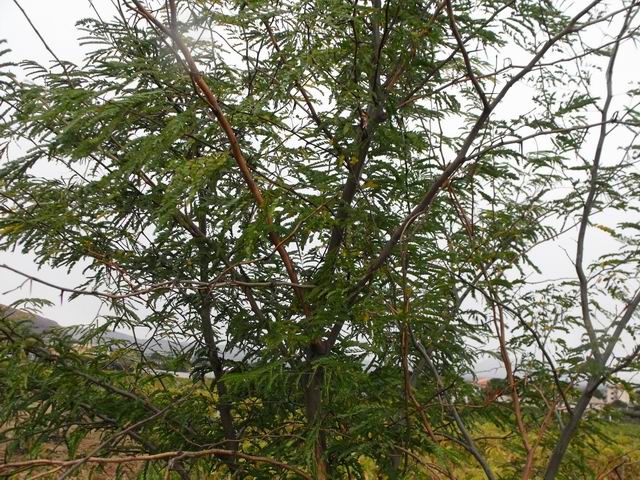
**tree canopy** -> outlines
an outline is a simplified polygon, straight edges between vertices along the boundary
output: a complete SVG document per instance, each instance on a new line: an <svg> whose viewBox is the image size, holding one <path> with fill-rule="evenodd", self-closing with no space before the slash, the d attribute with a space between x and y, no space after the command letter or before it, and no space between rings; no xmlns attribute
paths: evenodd
<svg viewBox="0 0 640 480"><path fill-rule="evenodd" d="M29 471L64 477L112 463L124 478L318 478L573 478L589 469L579 451L599 430L588 422L590 399L604 382L626 382L623 372L637 369L640 237L638 147L640 90L637 83L615 82L623 50L636 55L640 3L634 0L575 2L526 0L414 1L401 0L151 1L115 1L112 14L78 21L87 55L79 65L58 58L49 66L29 61L1 66L0 249L30 252L39 265L84 270L83 285L53 284L67 301L84 294L100 298L109 309L100 326L79 334L60 329L37 336L11 318L0 323L0 439L7 444L1 475ZM126 328L170 341L174 352L160 364L146 353L144 345L95 340L112 328ZM488 395L470 381L479 358L498 358L505 374ZM504 433L499 440L514 452L510 461L495 461L482 434L489 423ZM42 459L43 445L57 435L66 446L68 459ZM572 270L555 279L551 249L565 248ZM92 452L81 451L82 440L98 431L101 442ZM180 365L190 372L188 381L167 373Z"/></svg>

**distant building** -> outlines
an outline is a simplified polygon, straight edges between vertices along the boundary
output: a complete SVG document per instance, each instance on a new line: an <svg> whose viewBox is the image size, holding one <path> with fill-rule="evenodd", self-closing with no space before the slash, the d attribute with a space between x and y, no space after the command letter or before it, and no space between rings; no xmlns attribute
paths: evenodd
<svg viewBox="0 0 640 480"><path fill-rule="evenodd" d="M589 404L588 409L595 410L600 410L616 402L621 402L628 405L631 404L631 397L628 391L620 384L606 384L606 386L598 389L593 396ZM484 377L473 379L470 383L485 393L487 401L496 401L502 403L507 403L512 401L506 381L502 379ZM556 408L560 411L565 410L565 405L561 402Z"/></svg>
<svg viewBox="0 0 640 480"><path fill-rule="evenodd" d="M486 377L488 378L479 378L472 380L472 384L477 386L478 388L483 389L487 388L491 379L491 378Z"/></svg>
<svg viewBox="0 0 640 480"><path fill-rule="evenodd" d="M619 401L624 403L629 404L631 400L629 393L620 385L607 385L606 388L605 395L606 403L609 404Z"/></svg>
<svg viewBox="0 0 640 480"><path fill-rule="evenodd" d="M477 387L484 395L486 403L498 402L501 403L507 403L512 401L512 399L509 386L506 379L496 378L484 377L472 380L471 384Z"/></svg>
<svg viewBox="0 0 640 480"><path fill-rule="evenodd" d="M623 386L618 384L607 384L604 388L598 390L589 403L588 409L595 410L600 410L616 402L622 402L626 404L631 404L631 399L629 393L625 390Z"/></svg>

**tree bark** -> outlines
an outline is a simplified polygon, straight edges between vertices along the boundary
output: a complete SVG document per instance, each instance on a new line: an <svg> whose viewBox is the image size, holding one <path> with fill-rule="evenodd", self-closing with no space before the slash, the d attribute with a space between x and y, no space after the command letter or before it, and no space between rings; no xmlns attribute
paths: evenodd
<svg viewBox="0 0 640 480"><path fill-rule="evenodd" d="M199 290L200 307L199 311L202 332L206 348L208 361L214 374L214 383L218 398L216 405L219 415L225 439L225 448L234 451L238 449L237 435L234 425L231 405L227 399L227 388L223 381L224 372L223 363L218 354L211 316L212 301L209 291ZM200 247L200 281L204 283L209 282L208 245L203 241ZM201 214L198 219L199 227L206 239L207 231L206 214ZM235 469L235 456L224 459L233 473Z"/></svg>
<svg viewBox="0 0 640 480"><path fill-rule="evenodd" d="M562 431L561 435L552 453L545 473L544 480L554 480L557 474L562 460L566 452L570 442L577 429L582 418L598 386L602 383L601 379L597 380L591 379L575 407L569 421Z"/></svg>
<svg viewBox="0 0 640 480"><path fill-rule="evenodd" d="M321 368L315 368L305 377L306 383L304 392L305 412L311 428L317 428L318 432L314 446L315 473L317 480L325 480L329 478L329 467L325 458L326 446L326 437L321 427L322 421L322 395L323 373Z"/></svg>

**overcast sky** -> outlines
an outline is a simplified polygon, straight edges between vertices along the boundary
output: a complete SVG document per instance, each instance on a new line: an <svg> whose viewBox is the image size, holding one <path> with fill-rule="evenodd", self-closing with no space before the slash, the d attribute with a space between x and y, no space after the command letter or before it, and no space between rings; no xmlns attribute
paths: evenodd
<svg viewBox="0 0 640 480"><path fill-rule="evenodd" d="M47 1L43 0L20 0L21 4L52 49L59 58L79 62L83 56L83 50L77 41L80 33L75 26L77 20L95 15L88 0ZM56 290L36 284L25 284L20 290L4 293L22 284L23 278L0 269L0 303L7 304L20 298L29 297L46 298L55 302L56 306L43 309L44 314L63 325L86 323L93 320L99 313L100 303L92 297L83 297L70 302L65 299L61 300ZM26 59L34 60L46 65L51 57L12 0L0 0L0 38L6 39L12 51L8 59L15 61ZM73 287L80 283L82 278L81 272L77 269L70 273L36 266L31 255L18 252L0 252L0 264L7 264L22 271L61 285ZM547 245L535 253L544 269L543 278L547 279L573 275L573 268L563 249L574 250L574 239L568 236L562 244L552 247ZM639 51L627 47L620 53L619 68L616 75L616 91L625 91L630 81L637 81L640 59ZM601 232L591 229L589 233L589 251L592 256L602 251L610 239ZM94 0L93 3L103 17L110 18L113 8L109 0ZM517 99L507 104L516 114L521 106ZM617 145L607 145L608 151L613 153ZM614 218L604 218L601 223L613 222Z"/></svg>
<svg viewBox="0 0 640 480"><path fill-rule="evenodd" d="M20 3L51 48L59 58L77 62L82 60L83 50L78 41L80 33L74 25L79 19L94 16L88 0L65 0L61 1L39 0L21 0ZM0 270L0 303L7 304L22 298L31 297L46 298L56 303L56 307L44 308L43 313L64 326L92 321L99 312L100 304L95 298L87 297L78 298L70 302L65 299L61 300L57 291L34 283L26 283L22 289L9 293L5 292L22 284L24 279L5 270ZM2 46L11 49L8 59L12 61L33 60L46 65L52 58L29 25L25 18L12 0L0 0L0 39L6 39L8 43ZM82 276L78 269L70 274L63 270L54 271L45 267L40 269L34 264L32 255L15 252L0 252L0 264L7 264L24 272L66 286L74 286L81 282ZM106 12L111 6L110 0L95 0L94 4L98 9Z"/></svg>

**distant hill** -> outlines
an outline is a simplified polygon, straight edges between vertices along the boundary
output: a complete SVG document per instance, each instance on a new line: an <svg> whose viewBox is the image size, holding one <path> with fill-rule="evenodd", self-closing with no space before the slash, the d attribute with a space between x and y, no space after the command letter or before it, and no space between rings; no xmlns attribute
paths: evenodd
<svg viewBox="0 0 640 480"><path fill-rule="evenodd" d="M131 335L122 332L106 331L100 336L108 341L116 340L132 346L137 343L137 348L141 348L146 354L157 353L163 355L169 355L185 347L164 338L154 338L150 339L140 338L135 338ZM51 319L22 310L0 305L0 320L7 318L15 320L28 320L32 325L35 333L42 333L55 328L63 328L58 323ZM475 365L475 373L478 377L499 378L504 378L506 374L502 363L492 357L487 356L480 359ZM226 352L225 358L233 360L240 360L243 356L241 351ZM86 332L87 326L77 325L74 336L79 337Z"/></svg>
<svg viewBox="0 0 640 480"><path fill-rule="evenodd" d="M41 334L53 329L63 327L55 321L45 317L24 310L18 309L0 304L0 322L4 319L9 319L15 321L21 321L30 323L33 332L37 334ZM171 342L165 339L152 339L138 338L137 343L144 351L150 353L169 354L173 351ZM122 332L106 331L99 337L108 341L115 340L123 342L125 344L133 345L137 342L133 336ZM74 329L73 334L74 338L79 338L86 333L88 327L81 325L77 325L67 328Z"/></svg>
<svg viewBox="0 0 640 480"><path fill-rule="evenodd" d="M19 310L8 306L0 305L0 320L8 319L16 321L23 321L31 323L31 325L35 333L42 333L52 329L62 327L56 322L48 318L22 310Z"/></svg>

